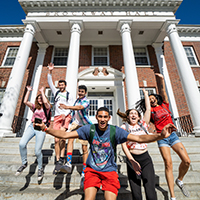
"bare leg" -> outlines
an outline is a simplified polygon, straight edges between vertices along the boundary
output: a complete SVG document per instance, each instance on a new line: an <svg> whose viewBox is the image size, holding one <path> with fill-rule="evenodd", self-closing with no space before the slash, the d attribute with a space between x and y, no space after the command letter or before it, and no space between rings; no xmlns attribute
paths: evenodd
<svg viewBox="0 0 200 200"><path fill-rule="evenodd" d="M182 161L179 166L179 172L178 179L182 181L189 168L190 164L190 159L184 146L181 142L180 143L176 143L176 144L172 146L172 148L179 156Z"/></svg>
<svg viewBox="0 0 200 200"><path fill-rule="evenodd" d="M171 197L175 197L174 190L174 183L173 168L171 155L170 148L165 146L163 147L159 147L159 149L163 158L165 166L165 174L167 182Z"/></svg>
<svg viewBox="0 0 200 200"><path fill-rule="evenodd" d="M60 157L64 157L65 153L65 148L66 140L61 139L60 142Z"/></svg>
<svg viewBox="0 0 200 200"><path fill-rule="evenodd" d="M85 190L84 192L85 196L84 200L95 200L96 195L97 191L97 188L95 187L90 187L86 189Z"/></svg>
<svg viewBox="0 0 200 200"><path fill-rule="evenodd" d="M83 163L86 163L86 161L88 157L88 150L87 145L82 145L83 157Z"/></svg>
<svg viewBox="0 0 200 200"><path fill-rule="evenodd" d="M117 196L116 194L110 191L105 191L104 194L105 200L116 200Z"/></svg>
<svg viewBox="0 0 200 200"><path fill-rule="evenodd" d="M58 161L60 157L60 139L56 138L54 138L55 140L55 151L56 157L56 161Z"/></svg>
<svg viewBox="0 0 200 200"><path fill-rule="evenodd" d="M72 154L73 150L73 145L74 139L70 139L68 140L67 149L67 153L71 152Z"/></svg>

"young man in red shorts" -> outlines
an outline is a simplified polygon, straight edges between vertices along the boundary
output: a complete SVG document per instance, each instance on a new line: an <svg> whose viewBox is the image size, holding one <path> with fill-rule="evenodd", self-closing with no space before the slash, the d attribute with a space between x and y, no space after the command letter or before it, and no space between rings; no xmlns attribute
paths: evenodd
<svg viewBox="0 0 200 200"><path fill-rule="evenodd" d="M88 157L87 162L86 161L87 166L85 170L85 176L84 189L85 199L94 200L97 192L102 185L102 189L104 192L104 196L106 200L110 199L115 200L117 197L120 186L119 179L118 181L117 167L114 154L114 149L110 139L110 130L111 126L107 123L110 119L109 111L106 107L102 107L97 110L96 118L99 124L95 124L95 131L93 128L94 134L92 140L90 143L91 147L90 148L91 150ZM115 127L115 145L126 142L128 140L141 143L147 143L155 141L165 137L168 137L174 129L176 129L174 125L170 124L165 126L160 134L152 135L136 135L130 134L126 131L116 126ZM91 134L90 132L91 124L82 127L75 131L69 132L65 132L61 130L56 130L48 128L43 124L35 124L41 126L41 129L47 133L59 138L69 139L70 138L77 138L90 141L91 140L90 136Z"/></svg>
<svg viewBox="0 0 200 200"><path fill-rule="evenodd" d="M59 80L58 83L58 90L54 85L52 79L52 72L54 68L54 66L51 62L48 66L49 71L48 78L48 83L54 96L54 100L55 110L53 128L57 130L67 130L69 124L71 120L70 110L68 109L63 110L59 107L61 103L67 106L72 106L73 104L73 99L72 99L70 94L69 93L66 89L67 84L65 80ZM55 148L56 160L55 167L53 171L53 174L57 174L64 163L64 159L65 147L66 141L55 137Z"/></svg>

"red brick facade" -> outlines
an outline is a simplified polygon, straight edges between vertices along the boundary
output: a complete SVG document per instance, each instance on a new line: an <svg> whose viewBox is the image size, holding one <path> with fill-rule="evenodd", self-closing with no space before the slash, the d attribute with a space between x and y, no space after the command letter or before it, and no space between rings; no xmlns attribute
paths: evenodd
<svg viewBox="0 0 200 200"><path fill-rule="evenodd" d="M163 49L168 69L169 74L173 89L179 113L180 117L181 116L189 114L189 110L187 104L181 85L181 83L173 55L169 42L164 42L164 46ZM147 87L152 88L156 88L157 93L160 85L158 81L155 77L155 73L159 71L156 55L153 46L147 46L148 53L151 67L137 67L137 71L139 83L140 88L144 86L143 80L147 82ZM31 83L32 76L37 56L38 47L37 47L36 43L33 43L27 65L19 97L15 114L18 115L23 116L24 111L25 107L22 102L25 94L25 86ZM123 60L123 54L121 45L109 45L109 54L110 66L124 73ZM88 68L92 63L92 45L85 45L80 47L79 72L80 72ZM53 46L49 46L46 51L43 66L39 87L43 86L45 87L49 87L47 81L47 75L48 71L47 66L52 60ZM0 64L2 64L7 48L11 46L18 46L21 44L18 42L0 42ZM66 72L66 68L62 68L56 67L53 73L53 82L61 79L65 79ZM0 68L0 86L4 80L6 83L4 87L6 87L9 77L12 68ZM199 63L200 61L200 47L199 42L183 42L183 45L187 45L193 47L197 57ZM200 83L200 67L192 68L195 77ZM125 88L125 100L127 106L127 100L126 85L124 82Z"/></svg>

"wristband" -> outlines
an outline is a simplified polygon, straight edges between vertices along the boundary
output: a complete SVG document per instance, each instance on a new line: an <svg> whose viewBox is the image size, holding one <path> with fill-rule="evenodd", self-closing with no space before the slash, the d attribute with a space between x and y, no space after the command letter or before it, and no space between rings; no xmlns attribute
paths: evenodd
<svg viewBox="0 0 200 200"><path fill-rule="evenodd" d="M47 130L47 125L43 131L46 132Z"/></svg>

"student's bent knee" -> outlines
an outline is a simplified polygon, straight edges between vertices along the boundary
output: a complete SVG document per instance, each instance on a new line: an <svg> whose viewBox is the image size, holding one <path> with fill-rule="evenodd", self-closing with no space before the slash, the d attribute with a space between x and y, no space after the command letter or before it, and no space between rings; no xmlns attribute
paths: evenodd
<svg viewBox="0 0 200 200"><path fill-rule="evenodd" d="M59 138L55 138L55 144L57 144L61 141L60 140Z"/></svg>

